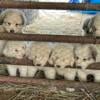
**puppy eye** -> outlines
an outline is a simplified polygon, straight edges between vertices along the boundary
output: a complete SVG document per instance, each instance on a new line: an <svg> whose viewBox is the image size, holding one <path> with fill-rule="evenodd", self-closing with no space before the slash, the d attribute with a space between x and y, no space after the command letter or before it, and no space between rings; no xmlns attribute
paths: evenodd
<svg viewBox="0 0 100 100"><path fill-rule="evenodd" d="M25 47L21 47L24 49L25 49Z"/></svg>
<svg viewBox="0 0 100 100"><path fill-rule="evenodd" d="M76 60L80 59L78 58L80 57L76 57Z"/></svg>
<svg viewBox="0 0 100 100"><path fill-rule="evenodd" d="M8 22L7 24L10 25L12 24Z"/></svg>
<svg viewBox="0 0 100 100"><path fill-rule="evenodd" d="M15 51L18 52L17 48Z"/></svg>
<svg viewBox="0 0 100 100"><path fill-rule="evenodd" d="M20 24L16 24L16 27L22 25Z"/></svg>
<svg viewBox="0 0 100 100"><path fill-rule="evenodd" d="M83 60L84 61L86 61L85 57Z"/></svg>

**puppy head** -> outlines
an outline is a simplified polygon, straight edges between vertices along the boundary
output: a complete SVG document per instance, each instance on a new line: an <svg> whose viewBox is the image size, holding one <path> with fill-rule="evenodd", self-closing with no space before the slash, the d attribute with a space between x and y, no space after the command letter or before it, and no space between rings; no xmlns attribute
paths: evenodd
<svg viewBox="0 0 100 100"><path fill-rule="evenodd" d="M96 53L91 46L87 45L82 45L75 47L74 52L75 62L76 66L79 66L83 69L87 68L89 64L94 63L96 59L95 60L96 56Z"/></svg>
<svg viewBox="0 0 100 100"><path fill-rule="evenodd" d="M22 42L15 41L11 41L7 43L4 49L3 54L8 57L13 57L18 59L22 59L25 55L26 51L26 45Z"/></svg>
<svg viewBox="0 0 100 100"><path fill-rule="evenodd" d="M2 20L2 24L6 32L11 33L9 32L13 33L17 33L21 32L22 26L25 25L26 21L24 14L20 11L16 10L8 10L4 11L1 15L2 19L1 17Z"/></svg>
<svg viewBox="0 0 100 100"><path fill-rule="evenodd" d="M58 68L62 68L63 69L64 68L73 67L74 61L73 49L68 48L70 49L67 48L65 49L62 51L62 49L59 55L58 53L54 62L54 66Z"/></svg>

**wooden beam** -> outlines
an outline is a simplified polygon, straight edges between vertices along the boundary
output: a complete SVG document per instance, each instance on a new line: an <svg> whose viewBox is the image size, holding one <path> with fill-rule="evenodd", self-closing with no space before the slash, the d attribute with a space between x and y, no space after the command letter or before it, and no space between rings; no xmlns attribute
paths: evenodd
<svg viewBox="0 0 100 100"><path fill-rule="evenodd" d="M99 37L97 38L90 36L91 37L87 36L78 36L64 35L53 35L39 34L21 34L7 33L0 33L0 40L6 40L21 41L36 41L51 42L56 42L71 43L88 43L92 44L90 43L94 44L96 43L99 44L100 42L100 38Z"/></svg>
<svg viewBox="0 0 100 100"><path fill-rule="evenodd" d="M32 60L30 60L27 58L22 59L18 59L7 57L0 57L0 64L4 64L15 65L21 65L30 66L34 66ZM87 69L96 70L100 70L100 62L96 63L94 63L89 65L87 68ZM45 67L54 67L54 66L47 64L46 63ZM75 68L77 67L73 66L74 69L77 69ZM80 69L79 66L78 69ZM12 65L12 67L13 67L13 66ZM37 67L38 67L38 66L37 65ZM70 67L69 66L69 68L70 68Z"/></svg>
<svg viewBox="0 0 100 100"><path fill-rule="evenodd" d="M79 4L71 3L63 3L49 2L36 2L28 1L30 2L26 1L5 1L1 0L0 3L0 8L16 8L21 9L19 8L24 9L53 9L60 10L58 9L64 10L68 10L66 9L71 10L100 10L100 4L91 4L83 3Z"/></svg>

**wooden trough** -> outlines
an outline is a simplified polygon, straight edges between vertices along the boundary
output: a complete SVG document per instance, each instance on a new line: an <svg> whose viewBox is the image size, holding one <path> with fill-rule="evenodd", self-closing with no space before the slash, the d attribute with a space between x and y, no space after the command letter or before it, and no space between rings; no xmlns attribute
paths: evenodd
<svg viewBox="0 0 100 100"><path fill-rule="evenodd" d="M6 84L4 83L11 84L15 84L20 85L20 84L36 86L42 86L49 87L46 89L53 87L53 88L56 87L58 91L67 88L72 88L76 90L74 91L80 91L84 94L83 98L73 99L74 100L97 100L95 97L95 92L98 93L100 92L99 89L100 84L98 83L94 83L80 82L82 81L77 82L61 80L50 80L42 79L24 78L14 77L4 76L0 76L0 84ZM83 43L96 44L100 44L100 38L98 37L92 37L84 36L86 37L79 36L75 36L57 35L51 35L29 34L18 34L8 33L10 34L4 33L0 33L0 40L7 40L24 41L37 41L50 42L54 42L71 43ZM0 3L0 8L6 8L29 9L51 9L60 10L58 9L65 10L69 9L72 10L100 10L100 4L91 4L85 3L79 4L61 3L42 2L35 2L29 1L31 2L19 1L5 1L1 0ZM31 61L26 58L21 60L9 58L2 56L0 58L0 64L4 64L19 65L32 65L32 61ZM66 98L64 99L57 99L57 96L56 99L38 99L21 99L24 100L67 100ZM89 67L92 69L100 70L100 68L98 67L100 64L99 62L98 64L94 64ZM8 93L4 88L4 93ZM16 99L8 99L11 100L18 100ZM0 99L0 100L4 100L5 99ZM5 100L7 100L6 98ZM99 98L98 100L100 100ZM69 90L70 92L70 89Z"/></svg>

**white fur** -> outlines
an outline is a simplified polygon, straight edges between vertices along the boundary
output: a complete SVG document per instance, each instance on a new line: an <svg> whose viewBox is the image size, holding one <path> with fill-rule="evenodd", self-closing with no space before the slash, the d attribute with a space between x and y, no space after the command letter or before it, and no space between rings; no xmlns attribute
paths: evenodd
<svg viewBox="0 0 100 100"><path fill-rule="evenodd" d="M4 54L3 53L4 48L6 44L6 41L4 40L0 40L0 55Z"/></svg>
<svg viewBox="0 0 100 100"><path fill-rule="evenodd" d="M70 73L71 71L69 71L70 69L64 67L71 66L72 67L74 63L74 57L73 50L73 46L69 45L71 46L63 45L65 44L61 45L58 45L55 47L54 48L52 51L51 58L50 56L49 63L54 66L55 66L56 72L58 75L64 76L65 79L73 80L74 75L72 71L72 73L71 75Z"/></svg>
<svg viewBox="0 0 100 100"><path fill-rule="evenodd" d="M51 52L51 49L47 44L43 43L38 42L40 43L36 42L38 43L33 43L30 49L29 59L33 60L33 63L36 67L37 65L41 66L45 66L48 60L50 52Z"/></svg>
<svg viewBox="0 0 100 100"><path fill-rule="evenodd" d="M28 66L27 69L27 76L30 77L35 77L36 72L38 71L38 67L36 66Z"/></svg>
<svg viewBox="0 0 100 100"><path fill-rule="evenodd" d="M4 49L3 54L8 57L13 57L18 59L22 59L25 55L26 51L26 46L25 42L17 41L8 41L6 44L6 45Z"/></svg>
<svg viewBox="0 0 100 100"><path fill-rule="evenodd" d="M52 51L51 58L50 56L49 62L50 64L56 66L54 67L61 66L61 68L65 68L65 66L70 66L68 65L73 66L74 62L73 48L74 47L69 46L71 47L67 47L67 45L57 45Z"/></svg>
<svg viewBox="0 0 100 100"><path fill-rule="evenodd" d="M63 76L65 76L63 77L67 80L74 80L76 75L77 69L69 68L56 68L57 74Z"/></svg>
<svg viewBox="0 0 100 100"><path fill-rule="evenodd" d="M22 59L25 55L26 51L24 50L26 50L26 46L24 42L18 41L8 41L4 49L3 54L8 57L13 57L18 59ZM20 73L20 76L24 77L27 76L27 67L26 66L22 66L21 64L21 66L17 65L14 65L10 66L12 65L7 65L7 67L8 71L11 76L16 76L16 73L17 69L18 69Z"/></svg>
<svg viewBox="0 0 100 100"><path fill-rule="evenodd" d="M46 78L49 79L55 79L56 77L56 71L54 67L44 67L43 70Z"/></svg>
<svg viewBox="0 0 100 100"><path fill-rule="evenodd" d="M95 60L94 60L92 55L93 51L90 45L77 45L74 50L75 54L75 62L76 66L80 66L82 69L86 69L88 66L89 65L95 62Z"/></svg>
<svg viewBox="0 0 100 100"><path fill-rule="evenodd" d="M8 32L8 33L12 30L14 30L14 34L15 33L21 32L22 26L26 24L26 19L24 13L19 10L16 10L12 9L14 10L8 9L6 10L4 10L0 15L0 32L2 36L3 32ZM4 48L7 41L1 40L0 41L0 56L2 53Z"/></svg>
<svg viewBox="0 0 100 100"><path fill-rule="evenodd" d="M96 36L100 36L100 13L98 14L96 14L95 18L94 16L94 21L93 25L95 26L96 30L95 32Z"/></svg>
<svg viewBox="0 0 100 100"><path fill-rule="evenodd" d="M65 69L64 70L64 78L68 80L75 80L77 69L67 68Z"/></svg>
<svg viewBox="0 0 100 100"><path fill-rule="evenodd" d="M100 44L95 44L94 47L95 51L97 52L96 61L96 62L100 62Z"/></svg>
<svg viewBox="0 0 100 100"><path fill-rule="evenodd" d="M17 74L17 66L11 65L7 65L7 69L10 76L16 76Z"/></svg>

